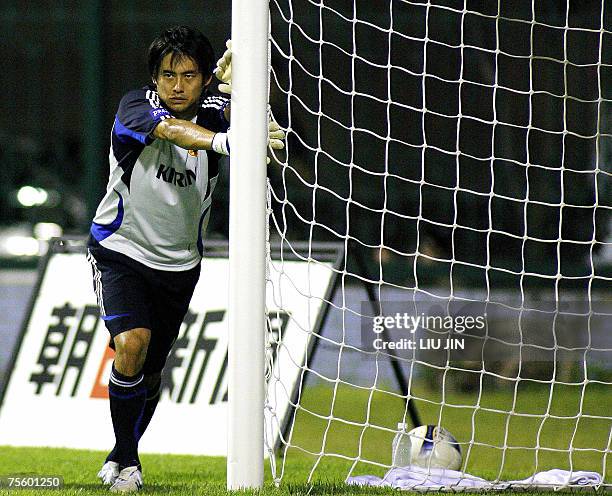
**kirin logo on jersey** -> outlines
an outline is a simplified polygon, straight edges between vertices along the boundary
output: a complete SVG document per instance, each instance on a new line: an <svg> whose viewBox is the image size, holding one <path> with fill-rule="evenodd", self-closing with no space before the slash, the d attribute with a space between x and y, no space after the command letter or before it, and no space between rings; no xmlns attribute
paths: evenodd
<svg viewBox="0 0 612 496"><path fill-rule="evenodd" d="M193 157L197 157L198 155L198 150L188 150L188 154Z"/></svg>
<svg viewBox="0 0 612 496"><path fill-rule="evenodd" d="M174 168L160 163L160 165L156 175L157 178L162 180L168 183L173 184L180 187L186 187L191 185L195 181L196 177L196 173L193 171L187 169L184 173L176 171Z"/></svg>

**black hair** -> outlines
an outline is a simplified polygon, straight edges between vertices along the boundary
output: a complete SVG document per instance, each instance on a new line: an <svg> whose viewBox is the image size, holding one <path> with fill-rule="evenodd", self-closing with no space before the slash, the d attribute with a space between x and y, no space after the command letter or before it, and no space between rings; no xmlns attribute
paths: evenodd
<svg viewBox="0 0 612 496"><path fill-rule="evenodd" d="M169 53L183 57L190 57L196 62L201 73L205 76L211 75L213 70L215 61L213 49L211 44L207 37L197 30L186 26L176 26L167 29L158 36L151 44L148 51L148 66L151 77L156 80L162 59Z"/></svg>

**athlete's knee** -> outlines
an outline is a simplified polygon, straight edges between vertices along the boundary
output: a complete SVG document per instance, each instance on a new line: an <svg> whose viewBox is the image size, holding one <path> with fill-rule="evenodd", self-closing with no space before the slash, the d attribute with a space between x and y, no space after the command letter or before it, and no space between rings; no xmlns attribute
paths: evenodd
<svg viewBox="0 0 612 496"><path fill-rule="evenodd" d="M128 376L132 376L138 374L143 367L150 339L150 330L143 328L137 328L118 334L114 339L116 353L115 358L115 368L121 373Z"/></svg>

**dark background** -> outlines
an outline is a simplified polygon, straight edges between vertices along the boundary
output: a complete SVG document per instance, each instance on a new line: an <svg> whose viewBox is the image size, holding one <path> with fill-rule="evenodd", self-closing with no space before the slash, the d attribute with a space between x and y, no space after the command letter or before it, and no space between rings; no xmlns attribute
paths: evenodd
<svg viewBox="0 0 612 496"><path fill-rule="evenodd" d="M598 288L609 287L610 267L610 234L612 130L612 9L598 1L534 1L509 0L499 2L437 0L429 8L422 2L382 1L324 2L324 8L311 1L277 1L270 2L272 25L272 111L281 125L289 129L287 149L269 169L275 218L272 237L346 243L350 273L406 287L434 284L452 291L451 284L482 288L505 286L523 290L532 286ZM85 233L107 181L109 134L119 99L128 90L147 83L146 50L151 40L167 25L185 23L205 31L219 56L230 31L230 2L84 2L4 1L0 6L2 81L0 124L0 226L56 221L69 233ZM20 208L15 200L15 191L26 184L58 191L62 199L54 207ZM224 167L209 228L211 237L227 237L228 173Z"/></svg>

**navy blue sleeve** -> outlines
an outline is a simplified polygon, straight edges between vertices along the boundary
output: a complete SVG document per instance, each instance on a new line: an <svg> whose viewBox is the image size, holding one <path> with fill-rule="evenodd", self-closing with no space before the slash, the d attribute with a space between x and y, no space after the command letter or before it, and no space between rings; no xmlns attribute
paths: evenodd
<svg viewBox="0 0 612 496"><path fill-rule="evenodd" d="M201 101L196 123L200 126L214 132L226 132L230 125L224 115L224 110L230 104L230 99L221 96L213 95L209 95L204 98Z"/></svg>
<svg viewBox="0 0 612 496"><path fill-rule="evenodd" d="M158 123L167 118L173 117L169 111L162 106L159 101L159 97L156 91L152 89L143 88L129 92L121 99L114 123L113 132L121 142L127 143L134 140L144 145L147 145L154 141L152 133Z"/></svg>

